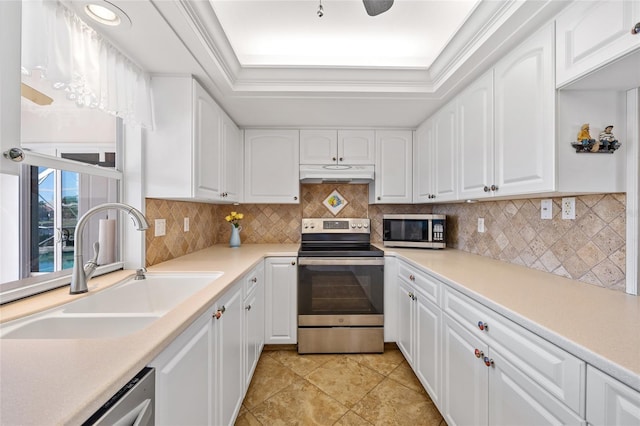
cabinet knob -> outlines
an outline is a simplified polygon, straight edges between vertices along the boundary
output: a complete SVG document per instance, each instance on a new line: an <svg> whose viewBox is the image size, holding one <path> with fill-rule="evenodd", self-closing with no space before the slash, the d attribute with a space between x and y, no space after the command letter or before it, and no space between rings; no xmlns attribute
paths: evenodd
<svg viewBox="0 0 640 426"><path fill-rule="evenodd" d="M477 325L480 330L487 332L489 331L489 328L488 323L481 321L479 321Z"/></svg>
<svg viewBox="0 0 640 426"><path fill-rule="evenodd" d="M379 196L378 195L377 200L381 200L381 197Z"/></svg>
<svg viewBox="0 0 640 426"><path fill-rule="evenodd" d="M296 265L296 261L291 261L291 265L295 266Z"/></svg>
<svg viewBox="0 0 640 426"><path fill-rule="evenodd" d="M248 305L244 308L248 311L252 310L251 309L251 305L250 304Z"/></svg>
<svg viewBox="0 0 640 426"><path fill-rule="evenodd" d="M631 34L634 35L640 34L640 22L637 22L633 28L632 27Z"/></svg>
<svg viewBox="0 0 640 426"><path fill-rule="evenodd" d="M490 190L490 188L489 187L485 185L483 188L484 192L489 192Z"/></svg>
<svg viewBox="0 0 640 426"><path fill-rule="evenodd" d="M495 185L491 185L491 190L493 191L497 191L499 189L498 186Z"/></svg>
<svg viewBox="0 0 640 426"><path fill-rule="evenodd" d="M224 305L214 313L213 316L216 319L220 319L226 310L226 308Z"/></svg>
<svg viewBox="0 0 640 426"><path fill-rule="evenodd" d="M254 283L257 283L258 280L257 277L254 277L250 280Z"/></svg>
<svg viewBox="0 0 640 426"><path fill-rule="evenodd" d="M483 351L479 350L480 349L475 349L474 355L475 353L476 358L480 358L484 356L484 355Z"/></svg>
<svg viewBox="0 0 640 426"><path fill-rule="evenodd" d="M412 292L409 292L408 295L408 297L412 299L413 301L414 296Z"/></svg>
<svg viewBox="0 0 640 426"><path fill-rule="evenodd" d="M415 281L415 276L413 275L409 275L409 280L414 281Z"/></svg>
<svg viewBox="0 0 640 426"><path fill-rule="evenodd" d="M336 157L332 157L332 161L336 161L338 159Z"/></svg>
<svg viewBox="0 0 640 426"><path fill-rule="evenodd" d="M484 357L484 362L487 367L493 367L494 365L494 360L487 357Z"/></svg>
<svg viewBox="0 0 640 426"><path fill-rule="evenodd" d="M294 200L298 200L298 197L296 196L293 197Z"/></svg>
<svg viewBox="0 0 640 426"><path fill-rule="evenodd" d="M343 157L340 157L339 160L341 162L345 161L344 160Z"/></svg>

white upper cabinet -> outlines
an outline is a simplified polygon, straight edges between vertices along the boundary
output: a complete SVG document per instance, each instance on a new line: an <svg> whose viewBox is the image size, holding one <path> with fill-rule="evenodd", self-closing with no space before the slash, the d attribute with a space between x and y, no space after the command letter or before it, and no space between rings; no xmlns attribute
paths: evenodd
<svg viewBox="0 0 640 426"><path fill-rule="evenodd" d="M640 0L627 1L610 0L606 1L577 1L568 6L556 19L556 76L558 88L632 51L640 49L640 34L632 34L631 30L640 20Z"/></svg>
<svg viewBox="0 0 640 426"><path fill-rule="evenodd" d="M149 132L145 146L146 176L146 197L211 202L231 202L240 201L242 185L242 141L239 130L235 124L219 107L210 95L191 77L176 77L154 76L152 80L154 99L155 129ZM240 166L240 173L235 169Z"/></svg>
<svg viewBox="0 0 640 426"><path fill-rule="evenodd" d="M375 164L375 132L372 130L339 130L337 135L338 139L338 164L361 165L370 165Z"/></svg>
<svg viewBox="0 0 640 426"><path fill-rule="evenodd" d="M493 77L493 70L490 70L471 85L458 97L457 104L458 134L459 163L458 168L458 196L462 199L473 199L489 197L492 193L490 185L495 185L494 161L494 128L493 105L494 98Z"/></svg>
<svg viewBox="0 0 640 426"><path fill-rule="evenodd" d="M433 136L432 151L434 171L433 174L433 202L439 202L453 200L457 199L457 186L456 182L457 176L457 135L456 102L450 102L433 116Z"/></svg>
<svg viewBox="0 0 640 426"><path fill-rule="evenodd" d="M300 130L300 164L313 165L332 165L336 164L355 165L371 165L375 163L375 132L371 130Z"/></svg>
<svg viewBox="0 0 640 426"><path fill-rule="evenodd" d="M370 202L383 204L392 203L399 203L403 204L412 202L412 178L413 132L408 130L390 130L388 131L375 131L376 143L375 182L369 186L370 192Z"/></svg>
<svg viewBox="0 0 640 426"><path fill-rule="evenodd" d="M553 25L549 24L519 46L495 65L495 184L494 193L499 196L555 191L555 98L553 48L554 34Z"/></svg>
<svg viewBox="0 0 640 426"><path fill-rule="evenodd" d="M433 138L433 119L428 119L417 128L414 135L414 144L413 167L414 172L413 181L413 203L423 203L432 202L435 196L433 188L434 182L434 163L432 154L434 141Z"/></svg>
<svg viewBox="0 0 640 426"><path fill-rule="evenodd" d="M299 203L299 192L300 188L299 175L299 130L245 130L245 182L244 201L248 203Z"/></svg>
<svg viewBox="0 0 640 426"><path fill-rule="evenodd" d="M457 199L456 183L457 179L456 172L457 168L456 113L455 100L436 113L429 119L421 124L415 133L413 164L414 169L413 176L413 203L435 203Z"/></svg>

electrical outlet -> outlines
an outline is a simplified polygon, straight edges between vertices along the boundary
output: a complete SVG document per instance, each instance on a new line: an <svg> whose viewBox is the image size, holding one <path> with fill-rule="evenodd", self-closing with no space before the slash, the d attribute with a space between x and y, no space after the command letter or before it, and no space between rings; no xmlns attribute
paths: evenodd
<svg viewBox="0 0 640 426"><path fill-rule="evenodd" d="M568 198L563 198L562 201L562 219L574 220L576 216L575 215L575 199L574 197L570 197Z"/></svg>
<svg viewBox="0 0 640 426"><path fill-rule="evenodd" d="M184 232L188 232L189 230L190 225L189 221L189 217L185 217L184 220Z"/></svg>
<svg viewBox="0 0 640 426"><path fill-rule="evenodd" d="M552 219L553 214L552 213L552 208L553 204L551 199L544 199L546 200L541 200L541 219Z"/></svg>
<svg viewBox="0 0 640 426"><path fill-rule="evenodd" d="M154 227L155 231L154 235L157 237L166 235L166 220L164 219L155 219Z"/></svg>
<svg viewBox="0 0 640 426"><path fill-rule="evenodd" d="M478 218L478 220L477 231L480 233L484 233L485 231L485 229L484 218Z"/></svg>

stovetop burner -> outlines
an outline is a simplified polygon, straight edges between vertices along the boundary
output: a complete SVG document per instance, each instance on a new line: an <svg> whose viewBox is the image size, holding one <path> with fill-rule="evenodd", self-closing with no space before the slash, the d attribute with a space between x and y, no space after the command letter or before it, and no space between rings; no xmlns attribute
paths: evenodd
<svg viewBox="0 0 640 426"><path fill-rule="evenodd" d="M302 257L380 257L384 255L383 251L370 244L370 219L344 219L304 218L302 222L302 242L298 254Z"/></svg>

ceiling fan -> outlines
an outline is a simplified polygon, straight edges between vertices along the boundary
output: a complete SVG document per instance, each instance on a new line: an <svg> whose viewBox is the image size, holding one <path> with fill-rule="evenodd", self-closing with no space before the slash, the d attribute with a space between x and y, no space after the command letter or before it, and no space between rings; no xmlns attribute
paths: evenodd
<svg viewBox="0 0 640 426"><path fill-rule="evenodd" d="M369 16L375 16L385 12L390 9L394 2L394 0L363 0L366 11ZM320 18L324 16L324 12L322 4L322 0L320 0L318 9L317 14Z"/></svg>
<svg viewBox="0 0 640 426"><path fill-rule="evenodd" d="M41 106L50 105L53 101L53 99L36 89L24 83L21 83L21 96L25 98L30 100L36 104Z"/></svg>
<svg viewBox="0 0 640 426"><path fill-rule="evenodd" d="M395 0L363 0L366 11L369 16L375 16L385 12L391 8Z"/></svg>

